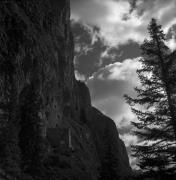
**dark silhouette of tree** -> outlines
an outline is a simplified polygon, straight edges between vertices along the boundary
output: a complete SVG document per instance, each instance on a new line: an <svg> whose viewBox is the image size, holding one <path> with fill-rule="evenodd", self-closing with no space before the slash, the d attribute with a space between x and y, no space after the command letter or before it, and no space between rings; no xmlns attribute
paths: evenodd
<svg viewBox="0 0 176 180"><path fill-rule="evenodd" d="M136 114L138 122L132 122L132 123L136 129L134 132L142 141L141 145L136 145L132 147L133 155L138 158L138 164L143 170L153 172L159 172L161 176L164 173L172 173L175 171L176 159L175 160L176 152L176 137L176 126L175 105L174 91L173 91L175 84L175 69L173 68L175 52L172 53L165 43L165 35L162 30L160 25L158 25L155 19L152 19L148 27L150 38L149 40L145 40L141 46L142 53L142 57L140 60L142 66L137 72L141 85L140 87L136 87L135 90L137 94L136 98L129 97L128 95L125 95L126 101L132 107L132 112Z"/></svg>

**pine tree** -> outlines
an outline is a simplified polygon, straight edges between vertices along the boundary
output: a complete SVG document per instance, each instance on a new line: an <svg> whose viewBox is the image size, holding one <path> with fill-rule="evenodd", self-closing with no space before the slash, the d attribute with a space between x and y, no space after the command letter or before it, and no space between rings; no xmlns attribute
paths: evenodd
<svg viewBox="0 0 176 180"><path fill-rule="evenodd" d="M174 100L174 95L173 88L174 90L175 70L173 67L174 61L173 54L170 50L165 43L165 35L162 30L160 25L158 25L155 19L152 19L148 27L150 38L149 40L145 40L141 47L142 53L142 57L140 60L142 67L137 72L141 85L140 87L136 87L135 90L137 94L136 98L129 97L128 95L125 95L125 98L128 104L131 106L132 112L136 114L138 122L132 122L132 123L136 129L134 132L141 140L143 142L139 145L132 146L133 155L138 158L138 164L140 168L146 171L155 172L166 173L172 173L175 171L174 167L176 164L176 158L175 160L176 152L176 137L176 124Z"/></svg>

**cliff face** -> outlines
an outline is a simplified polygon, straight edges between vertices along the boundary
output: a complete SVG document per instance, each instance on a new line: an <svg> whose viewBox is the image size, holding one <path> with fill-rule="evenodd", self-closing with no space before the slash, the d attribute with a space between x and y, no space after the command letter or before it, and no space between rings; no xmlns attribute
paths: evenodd
<svg viewBox="0 0 176 180"><path fill-rule="evenodd" d="M91 106L90 95L89 91L85 84L80 82L79 83L79 90L76 92L79 92L78 98L81 106L79 107L83 107L87 123L88 126L93 137L93 141L96 147L96 151L98 156L98 158L100 165L100 178L101 176L105 179L111 178L108 171L110 171L114 179L121 178L125 178L131 176L132 171L129 162L129 160L124 142L119 138L119 136L117 128L113 120L103 114L98 110L94 107ZM111 167L110 169L108 168Z"/></svg>
<svg viewBox="0 0 176 180"><path fill-rule="evenodd" d="M101 112L94 108L92 108L91 128L95 138L95 141L97 149L102 166L103 173L103 175L105 171L108 171L107 166L110 166L110 170L113 174L114 177L126 177L130 176L131 172L131 170L127 153L124 143L119 137L119 136L115 123L109 118L101 113Z"/></svg>
<svg viewBox="0 0 176 180"><path fill-rule="evenodd" d="M95 180L99 178L107 180L107 176L122 177L131 173L126 151L124 144L119 138L116 127L112 120L107 117L91 106L91 102L88 89L84 83L76 81L74 75L73 57L74 55L74 46L73 39L70 28L70 17L69 0L38 0L22 1L13 0L9 1L5 1L0 4L0 40L1 58L10 63L13 67L13 75L11 80L15 94L15 107L28 107L28 103L24 104L25 95L31 93L30 89L36 93L40 103L39 103L36 116L40 119L40 128L42 137L47 140L47 149L44 158L47 162L51 162L52 166L57 169L58 176L67 179L84 179ZM24 110L20 122L25 127L24 122L29 123L29 118L24 112L34 112L30 109L20 108ZM23 142L20 147L23 149ZM26 133L23 129L20 131ZM112 168L108 170L111 164ZM53 166L54 159L56 161Z"/></svg>

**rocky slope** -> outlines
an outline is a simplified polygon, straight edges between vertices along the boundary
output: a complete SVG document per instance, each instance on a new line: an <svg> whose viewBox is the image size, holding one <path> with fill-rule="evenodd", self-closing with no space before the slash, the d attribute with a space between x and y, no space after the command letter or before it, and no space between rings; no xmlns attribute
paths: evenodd
<svg viewBox="0 0 176 180"><path fill-rule="evenodd" d="M33 92L40 103L35 104L37 113L34 115L41 119L40 124L41 136L46 140L45 147L46 145L43 161L49 166L53 173L49 174L51 179L56 179L56 177L60 179L82 179L94 180L101 179L113 179L128 176L131 172L124 143L120 139L115 125L113 121L91 106L91 102L88 89L84 83L76 81L74 75L73 56L74 58L74 44L70 26L70 13L69 0L40 0L36 1L32 0L21 1L15 0L1 2L0 7L0 55L2 62L10 63L13 68L13 72L9 77L13 91L13 104L14 114L19 111L23 111L20 115L20 123L24 125L18 129L25 133L22 127L27 127L24 123L29 123L28 117L34 110L27 106L32 99L31 92ZM23 142L19 148L23 154L23 145L27 140L23 138L23 133L17 141ZM19 161L16 157L13 159L18 165ZM13 133L18 137L18 131L14 130ZM51 176L54 172L56 174L55 178ZM27 100L25 96L30 96ZM24 107L28 107L27 111ZM15 117L19 117L18 113ZM4 92L4 97L7 96ZM15 111L17 107L19 110Z"/></svg>

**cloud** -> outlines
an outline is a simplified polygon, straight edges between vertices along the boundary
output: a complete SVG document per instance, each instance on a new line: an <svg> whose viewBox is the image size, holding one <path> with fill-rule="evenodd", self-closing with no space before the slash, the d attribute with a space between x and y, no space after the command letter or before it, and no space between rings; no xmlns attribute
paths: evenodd
<svg viewBox="0 0 176 180"><path fill-rule="evenodd" d="M136 145L138 141L138 138L135 136L128 133L127 133L123 135L120 135L120 138L124 141L126 146L129 147L132 145Z"/></svg>
<svg viewBox="0 0 176 180"><path fill-rule="evenodd" d="M123 97L124 94L128 94L131 96L135 96L134 87L138 85L139 81L136 72L137 69L140 68L140 64L138 60L140 58L135 58L133 59L127 59L122 62L116 62L106 66L102 68L97 72L88 80L87 84L89 88L92 100L92 105L99 109L105 114L113 119L117 126L120 136L124 141L129 155L131 164L135 164L136 160L130 157L131 151L131 145L138 143L138 137L131 135L133 127L130 122L136 120L136 116L132 113L130 107L125 101Z"/></svg>
<svg viewBox="0 0 176 180"><path fill-rule="evenodd" d="M176 25L173 25L169 30L167 36L167 42L166 43L169 48L173 51L176 50Z"/></svg>
<svg viewBox="0 0 176 180"><path fill-rule="evenodd" d="M98 28L89 26L85 25L87 24L82 24L74 21L73 20L71 24L72 26L72 31L74 36L75 48L75 58L74 60L75 70L81 74L85 74L84 75L86 79L93 73L98 70L101 65L101 53L107 48L102 41L98 36Z"/></svg>
<svg viewBox="0 0 176 180"><path fill-rule="evenodd" d="M86 77L82 74L80 74L76 69L75 72L75 76L76 80L85 81L86 79Z"/></svg>
<svg viewBox="0 0 176 180"><path fill-rule="evenodd" d="M124 100L123 95L125 94L134 95L135 93L133 89L133 88L139 84L138 77L137 79L136 68L140 68L140 64L138 60L140 58L135 58L137 59L129 59L125 60L122 62L118 62L108 65L105 67L101 69L91 77L87 83L87 84L90 90L91 95L92 99L92 104L102 111L114 120L119 128L123 127L128 126L130 125L130 121L134 119L135 118L131 111L129 107Z"/></svg>
<svg viewBox="0 0 176 180"><path fill-rule="evenodd" d="M136 5L133 10L137 13L142 20L148 20L152 18L150 17L153 17L159 20L159 22L163 27L166 33L171 26L176 23L176 1L174 0L167 0L169 1L161 0L152 0L154 1L146 0L134 0L136 1Z"/></svg>
<svg viewBox="0 0 176 180"><path fill-rule="evenodd" d="M73 18L81 21L86 24L89 24L94 26L98 26L100 29L100 33L107 43L113 45L126 43L129 39L135 39L133 40L138 41L143 37L139 37L138 33L135 33L134 29L135 29L141 24L140 20L136 17L134 16L127 21L124 21L123 18L124 14L129 12L130 4L126 1L118 1L108 0L110 1L105 0L99 1L101 0L92 0L88 2L86 1L84 4L84 0L76 9L76 7L72 9L72 16Z"/></svg>
<svg viewBox="0 0 176 180"><path fill-rule="evenodd" d="M167 44L167 45L172 51L176 50L176 39L175 38L171 38L173 39L168 40L166 44Z"/></svg>
<svg viewBox="0 0 176 180"><path fill-rule="evenodd" d="M92 24L91 22L97 22L99 18L104 16L104 13L109 13L106 11L108 11L104 3L103 2L102 4L100 0L88 0L90 1L84 0L71 0L71 2L72 18L73 18L77 20L81 19L81 21L86 22L84 23L89 24L89 21ZM104 0L102 0L102 2L106 1Z"/></svg>
<svg viewBox="0 0 176 180"><path fill-rule="evenodd" d="M126 60L121 63L122 62L117 62L113 64L108 65L106 68L107 70L108 68L109 74L106 78L110 80L114 80L131 81L129 82L135 84L136 82L137 77L136 73L136 69L139 68L140 68L140 63L138 62L138 58L137 58L133 60L129 59Z"/></svg>
<svg viewBox="0 0 176 180"><path fill-rule="evenodd" d="M102 62L105 64L103 65L107 65L113 62L121 62L125 59L131 58L135 58L140 56L140 49L139 44L133 41L129 41L128 44L124 45L119 45L118 47L114 47L108 46L104 52L102 52L102 57L101 55Z"/></svg>
<svg viewBox="0 0 176 180"><path fill-rule="evenodd" d="M176 12L176 2L172 0L167 1L161 0L147 1L139 0L123 0L92 0L88 1L82 0L71 0L72 8L72 30L74 34L75 42L75 69L87 79L94 73L105 66L115 62L121 62L125 59L130 58L135 58L140 56L140 50L139 45L147 35L147 27L151 17L157 17L164 26L165 32L169 32L167 33L172 37L168 38L167 44L172 50L176 50L176 36L172 35L171 34L172 25L176 22L176 16L174 15ZM125 15L130 16L125 21L123 17Z"/></svg>
<svg viewBox="0 0 176 180"><path fill-rule="evenodd" d="M140 67L140 63L138 62L138 58L140 55L139 45L143 42L144 38L148 37L147 27L152 17L159 19L159 24L163 25L164 33L168 33L167 38L167 44L173 51L176 47L176 35L173 33L176 32L176 28L172 31L173 24L176 24L176 0L94 0L71 0L72 19L74 19L74 24L73 29L76 43L75 74L78 79L87 80L87 84L90 90L92 100L92 104L114 120L119 130L121 137L125 142L128 152L131 153L130 145L138 143L138 138L130 134L133 128L129 122L137 119L132 113L129 106L124 100L123 95L128 94L134 97L135 95L133 88L139 84L136 72L136 69ZM133 167L136 163L136 159L131 158L130 160Z"/></svg>
<svg viewBox="0 0 176 180"><path fill-rule="evenodd" d="M139 56L140 55L139 44L135 43L136 42L131 41L126 45L121 45L118 47L112 47L105 45L103 40L99 37L99 29L96 27L92 27L73 21L72 22L72 31L74 35L75 47L75 60L74 58L75 69L81 74L85 74L83 75L87 78L86 79L101 68L112 63L116 62L120 62L128 58L135 58Z"/></svg>
<svg viewBox="0 0 176 180"><path fill-rule="evenodd" d="M110 80L126 82L133 83L135 84L136 82L137 77L136 70L141 67L141 62L140 64L139 59L142 57L138 57L138 58L131 59L127 59L122 62L116 62L108 65L101 69L96 73L93 75L98 79L100 79L105 81Z"/></svg>
<svg viewBox="0 0 176 180"><path fill-rule="evenodd" d="M153 17L157 18L162 25L166 33L172 25L176 23L176 0L170 0L167 1L163 0L142 0L135 0L135 2L131 0L131 4L126 0L120 0L116 1L112 0L90 0L88 1L84 0L80 1L76 0L72 0L72 18L73 18L82 22L89 25L96 26L100 28L100 34L107 44L115 46L128 43L129 40L132 40L136 42L141 43L147 35L147 27L151 18Z"/></svg>

